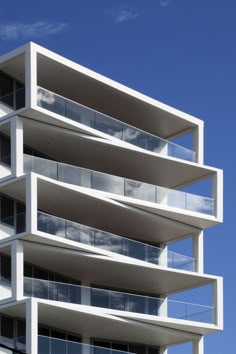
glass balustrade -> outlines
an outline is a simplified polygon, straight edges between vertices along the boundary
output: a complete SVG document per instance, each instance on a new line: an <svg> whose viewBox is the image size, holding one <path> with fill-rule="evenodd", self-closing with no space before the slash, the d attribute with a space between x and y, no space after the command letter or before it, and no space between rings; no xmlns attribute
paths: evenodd
<svg viewBox="0 0 236 354"><path fill-rule="evenodd" d="M38 354L131 354L130 352L117 350L114 349L91 345L78 342L66 340L50 337L40 335L38 338Z"/></svg>
<svg viewBox="0 0 236 354"><path fill-rule="evenodd" d="M214 308L211 306L207 306L171 300L167 300L167 307L164 299L153 297L127 293L104 289L88 287L39 279L24 277L24 295L55 301L60 301L68 303L81 304L109 309L143 314L147 315L168 317L193 321L212 323L214 322Z"/></svg>
<svg viewBox="0 0 236 354"><path fill-rule="evenodd" d="M38 106L65 117L109 135L139 147L153 152L189 161L196 161L196 153L193 151L158 137L122 122L116 119L96 111L92 109L58 95L41 87L37 87L37 104Z"/></svg>
<svg viewBox="0 0 236 354"><path fill-rule="evenodd" d="M161 266L160 257L162 253L162 249L154 246L116 235L96 229L54 216L42 212L38 212L38 230L49 234L71 240L103 249L112 252L151 263L158 265L159 263ZM194 271L195 265L195 261L193 258L173 252L168 251L165 256L164 265L171 268L184 269L182 270Z"/></svg>
<svg viewBox="0 0 236 354"><path fill-rule="evenodd" d="M17 110L23 108L25 105L25 89L26 88L22 87L20 88L0 97L0 116L2 116L10 113L14 110Z"/></svg>
<svg viewBox="0 0 236 354"><path fill-rule="evenodd" d="M0 344L2 345L2 349L0 345L0 353L10 353L11 348L13 350L12 353L16 353L21 351L25 351L26 343L26 338L25 336L21 336L12 338L3 336L0 336ZM7 351L3 350L4 347ZM1 351L2 350L4 351Z"/></svg>
<svg viewBox="0 0 236 354"><path fill-rule="evenodd" d="M213 215L214 211L214 199L196 195L176 190L166 188L128 179L82 168L53 161L24 154L24 172L34 172L59 181L84 187L138 199L145 201L182 209L209 215Z"/></svg>

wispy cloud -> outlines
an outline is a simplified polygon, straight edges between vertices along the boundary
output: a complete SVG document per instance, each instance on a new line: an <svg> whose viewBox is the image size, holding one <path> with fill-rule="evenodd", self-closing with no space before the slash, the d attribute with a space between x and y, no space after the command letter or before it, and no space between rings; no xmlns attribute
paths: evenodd
<svg viewBox="0 0 236 354"><path fill-rule="evenodd" d="M48 35L52 35L58 33L62 31L67 27L67 23L51 23L47 21L36 21L38 22L30 23L11 23L0 25L0 39L3 40L16 40L22 38L22 39L33 38L43 37Z"/></svg>
<svg viewBox="0 0 236 354"><path fill-rule="evenodd" d="M138 18L139 17L139 13L131 8L126 7L118 10L116 14L114 14L114 22L116 23L120 23L134 20Z"/></svg>
<svg viewBox="0 0 236 354"><path fill-rule="evenodd" d="M166 7L170 5L170 1L172 0L160 0L160 6L162 7Z"/></svg>

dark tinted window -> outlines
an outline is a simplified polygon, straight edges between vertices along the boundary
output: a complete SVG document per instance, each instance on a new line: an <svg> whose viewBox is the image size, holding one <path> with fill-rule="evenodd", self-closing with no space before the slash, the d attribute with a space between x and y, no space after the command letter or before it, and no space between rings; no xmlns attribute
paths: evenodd
<svg viewBox="0 0 236 354"><path fill-rule="evenodd" d="M11 279L11 261L10 257L2 255L1 255L0 259L1 265L1 278L4 278L1 280L5 280L3 279L10 281Z"/></svg>
<svg viewBox="0 0 236 354"><path fill-rule="evenodd" d="M14 225L14 202L13 200L2 196L1 199L1 221L9 225Z"/></svg>
<svg viewBox="0 0 236 354"><path fill-rule="evenodd" d="M2 316L1 319L1 336L9 339L13 339L14 337L14 324L13 319L12 319L8 317Z"/></svg>

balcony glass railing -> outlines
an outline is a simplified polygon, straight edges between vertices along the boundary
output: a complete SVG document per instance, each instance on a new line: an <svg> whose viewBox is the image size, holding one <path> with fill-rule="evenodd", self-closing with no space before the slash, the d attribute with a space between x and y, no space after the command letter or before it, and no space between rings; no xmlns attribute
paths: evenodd
<svg viewBox="0 0 236 354"><path fill-rule="evenodd" d="M5 113L9 113L11 112L7 110L8 107L11 110L17 110L24 107L25 105L25 88L23 87L0 97L0 110L0 112L3 107L1 105L2 104L6 106L6 109Z"/></svg>
<svg viewBox="0 0 236 354"><path fill-rule="evenodd" d="M24 353L26 346L26 338L25 336L21 336L12 338L4 336L0 336L0 343L3 347L2 349L0 345L0 353L9 353L12 348L13 352L13 353L17 353L21 351L23 351ZM7 351L6 352L3 350L4 346ZM10 337L10 334L9 335ZM4 351L1 351L2 350Z"/></svg>
<svg viewBox="0 0 236 354"><path fill-rule="evenodd" d="M133 294L104 289L94 288L82 286L39 279L24 277L24 295L45 299L70 303L87 305L115 310L125 311L155 316L161 316L200 322L213 323L214 321L214 308L211 306L206 306L202 305L170 300L167 301L167 307L164 299Z"/></svg>
<svg viewBox="0 0 236 354"><path fill-rule="evenodd" d="M190 271L194 271L195 267L195 261L193 258L173 252L168 251L163 262L160 261L162 252L162 249L154 246L116 235L70 221L44 213L38 211L38 230L49 234L71 240L103 249L112 252L151 263L158 265L164 265L171 268L181 269Z"/></svg>
<svg viewBox="0 0 236 354"><path fill-rule="evenodd" d="M57 162L24 154L24 172L34 172L59 181L84 187L110 193L115 194L150 202L200 213L209 215L213 215L214 211L214 199L170 189L145 183L107 174Z"/></svg>
<svg viewBox="0 0 236 354"><path fill-rule="evenodd" d="M40 335L38 338L38 354L132 354L126 351L121 351L109 348L91 345L73 341L66 340L50 337Z"/></svg>
<svg viewBox="0 0 236 354"><path fill-rule="evenodd" d="M37 87L37 104L38 106L65 117L109 135L149 151L189 161L196 161L196 153L193 151L168 141L146 132L122 122L116 119L96 111L92 109L58 95L41 87Z"/></svg>

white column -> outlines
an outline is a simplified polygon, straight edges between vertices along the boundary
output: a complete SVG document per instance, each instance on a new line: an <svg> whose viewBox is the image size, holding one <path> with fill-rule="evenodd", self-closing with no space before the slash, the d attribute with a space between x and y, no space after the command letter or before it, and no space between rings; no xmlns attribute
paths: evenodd
<svg viewBox="0 0 236 354"><path fill-rule="evenodd" d="M168 348L166 346L162 346L161 348L160 346L160 350L159 353L162 354L168 354Z"/></svg>
<svg viewBox="0 0 236 354"><path fill-rule="evenodd" d="M205 337L201 336L199 338L194 340L193 343L193 354L204 354L204 338Z"/></svg>
<svg viewBox="0 0 236 354"><path fill-rule="evenodd" d="M38 304L36 299L30 298L28 298L26 304L26 353L31 354L37 354L38 352Z"/></svg>
<svg viewBox="0 0 236 354"><path fill-rule="evenodd" d="M204 162L204 122L201 122L201 123L198 127L194 128L192 133L193 135L193 149L196 153L196 162L200 164L203 164Z"/></svg>
<svg viewBox="0 0 236 354"><path fill-rule="evenodd" d="M221 170L217 170L214 174L212 180L212 186L213 190L212 191L212 195L214 199L214 207L215 213L214 215L220 220L218 221L223 221L223 171Z"/></svg>
<svg viewBox="0 0 236 354"><path fill-rule="evenodd" d="M35 174L33 173L29 173L26 177L26 229L27 233L34 233L37 229L37 178Z"/></svg>
<svg viewBox="0 0 236 354"><path fill-rule="evenodd" d="M91 305L91 291L90 284L86 282L81 282L81 304L84 305Z"/></svg>
<svg viewBox="0 0 236 354"><path fill-rule="evenodd" d="M166 295L161 295L161 303L160 303L158 315L164 317L168 317L168 299Z"/></svg>
<svg viewBox="0 0 236 354"><path fill-rule="evenodd" d="M12 289L12 294L13 300L19 300L23 298L24 284L24 260L23 245L23 241L19 240L15 240L12 242L11 249L11 267Z"/></svg>
<svg viewBox="0 0 236 354"><path fill-rule="evenodd" d="M195 271L201 273L205 272L204 271L204 231L200 231L199 233L193 235L192 238L192 250L193 256L195 260Z"/></svg>
<svg viewBox="0 0 236 354"><path fill-rule="evenodd" d="M33 43L29 43L25 56L25 95L26 107L30 108L36 106L36 99L37 91L36 93L37 79L37 58L36 51L35 47Z"/></svg>
<svg viewBox="0 0 236 354"><path fill-rule="evenodd" d="M163 243L160 244L161 252L161 253L159 257L159 265L164 267L168 267L168 248L167 244Z"/></svg>
<svg viewBox="0 0 236 354"><path fill-rule="evenodd" d="M11 119L11 165L12 175L18 177L16 176L21 176L23 173L23 123L22 118L21 118L17 116Z"/></svg>
<svg viewBox="0 0 236 354"><path fill-rule="evenodd" d="M217 277L217 279L213 282L212 287L212 303L214 308L213 311L214 318L213 319L215 325L219 327L219 329L223 329L223 278L221 277Z"/></svg>

